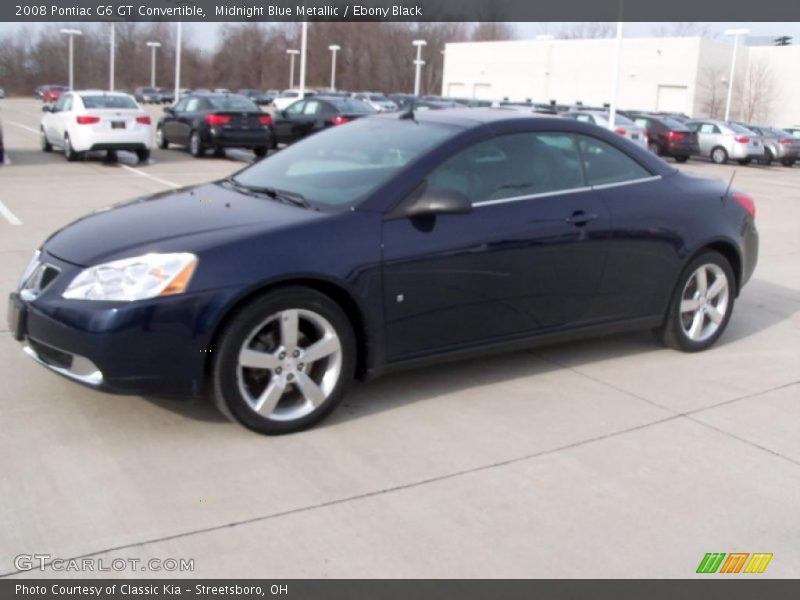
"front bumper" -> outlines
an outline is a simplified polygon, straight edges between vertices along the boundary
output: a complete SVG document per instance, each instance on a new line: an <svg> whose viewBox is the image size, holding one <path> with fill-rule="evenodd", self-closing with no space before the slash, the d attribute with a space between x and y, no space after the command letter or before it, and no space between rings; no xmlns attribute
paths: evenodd
<svg viewBox="0 0 800 600"><path fill-rule="evenodd" d="M60 275L36 298L28 300L15 291L9 298L9 329L14 337L25 344L23 351L32 359L56 373L81 383L107 391L125 393L188 396L195 396L201 393L204 383L206 366L213 350L210 346L214 330L224 310L235 296L236 289L229 288L130 302L107 302L68 300L61 297L64 289L81 268L44 254L42 259L60 269Z"/></svg>

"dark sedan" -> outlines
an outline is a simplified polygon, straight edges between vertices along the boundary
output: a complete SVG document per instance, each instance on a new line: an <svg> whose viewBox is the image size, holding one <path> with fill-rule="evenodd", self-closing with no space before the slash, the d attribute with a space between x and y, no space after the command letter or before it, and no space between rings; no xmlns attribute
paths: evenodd
<svg viewBox="0 0 800 600"><path fill-rule="evenodd" d="M275 99L275 95L255 89L240 89L237 93L248 98L256 104L260 106L269 104Z"/></svg>
<svg viewBox="0 0 800 600"><path fill-rule="evenodd" d="M33 258L10 298L9 329L32 359L60 374L96 388L143 394L210 394L224 415L267 435L295 431L316 423L336 407L354 376L364 378L434 360L629 329L655 329L669 346L689 352L706 350L720 338L731 316L735 300L755 268L758 249L754 200L716 181L683 174L636 144L598 127L571 120L488 109L459 109L382 115L328 129L220 181L137 199L83 218L51 235Z"/></svg>
<svg viewBox="0 0 800 600"><path fill-rule="evenodd" d="M294 103L284 110L275 112L273 120L273 134L275 143L291 144L307 136L333 126L340 125L361 117L374 114L376 111L361 101L343 97L317 95Z"/></svg>
<svg viewBox="0 0 800 600"><path fill-rule="evenodd" d="M632 114L628 117L647 131L649 148L654 154L672 157L678 162L685 162L693 155L700 154L697 133L688 128L684 123L671 117L647 114Z"/></svg>
<svg viewBox="0 0 800 600"><path fill-rule="evenodd" d="M225 148L241 148L252 149L257 157L265 157L273 142L271 132L272 118L246 97L233 94L199 93L183 98L172 107L165 108L156 130L156 141L159 148L166 149L172 143L185 146L194 157L202 157L208 149L213 149L216 155L222 154Z"/></svg>

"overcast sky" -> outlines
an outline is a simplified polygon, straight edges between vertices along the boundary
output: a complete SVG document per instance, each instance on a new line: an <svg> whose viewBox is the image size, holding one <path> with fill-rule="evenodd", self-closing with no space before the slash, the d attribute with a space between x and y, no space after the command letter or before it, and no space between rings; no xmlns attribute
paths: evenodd
<svg viewBox="0 0 800 600"><path fill-rule="evenodd" d="M764 22L742 23L720 22L718 23L698 23L698 25L707 25L710 31L720 34L726 29L744 27L750 29L752 35L763 36L769 36L788 35L793 37L793 43L800 43L800 22ZM547 33L555 34L563 27L571 24L562 22L552 23L519 23L515 25L519 39L526 39L533 38L537 35ZM205 22L207 23L186 23L185 30L191 32L191 37L195 40L217 39L216 33L221 23ZM647 22L625 23L625 35L629 37L645 37L651 35L653 30L669 23ZM43 24L36 24L12 22L0 22L0 35L12 32L25 24L37 28Z"/></svg>

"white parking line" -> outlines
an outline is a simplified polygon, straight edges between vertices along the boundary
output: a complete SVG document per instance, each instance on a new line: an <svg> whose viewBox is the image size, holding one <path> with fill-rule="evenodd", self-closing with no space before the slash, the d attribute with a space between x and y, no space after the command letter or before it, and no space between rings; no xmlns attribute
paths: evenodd
<svg viewBox="0 0 800 600"><path fill-rule="evenodd" d="M38 130L17 122L5 119L4 123L10 124L21 128L38 135L39 131Z"/></svg>
<svg viewBox="0 0 800 600"><path fill-rule="evenodd" d="M1 200L0 202L0 213L11 225L20 226L23 224L21 220L16 217L10 209L9 210Z"/></svg>
<svg viewBox="0 0 800 600"><path fill-rule="evenodd" d="M165 180L135 168L122 164L118 164L119 167L128 171L144 177L148 178L152 180L176 189L182 187L181 185Z"/></svg>

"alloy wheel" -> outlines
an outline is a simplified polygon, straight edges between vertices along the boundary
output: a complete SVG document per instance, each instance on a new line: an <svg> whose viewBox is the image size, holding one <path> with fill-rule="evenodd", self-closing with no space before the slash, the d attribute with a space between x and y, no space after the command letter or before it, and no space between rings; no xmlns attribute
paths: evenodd
<svg viewBox="0 0 800 600"><path fill-rule="evenodd" d="M305 417L324 404L338 383L342 370L342 345L334 328L328 320L315 312L303 309L288 309L272 315L254 329L245 340L240 349L236 368L239 391L251 409L260 416L277 421L292 421Z"/></svg>
<svg viewBox="0 0 800 600"><path fill-rule="evenodd" d="M697 268L688 279L681 296L680 311L680 319L681 329L687 338L695 342L704 342L713 336L724 322L729 308L730 288L727 276L721 267L712 263L706 263Z"/></svg>

